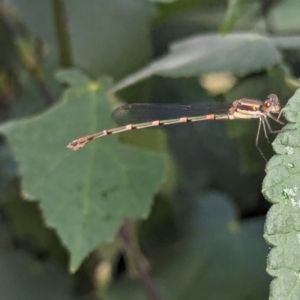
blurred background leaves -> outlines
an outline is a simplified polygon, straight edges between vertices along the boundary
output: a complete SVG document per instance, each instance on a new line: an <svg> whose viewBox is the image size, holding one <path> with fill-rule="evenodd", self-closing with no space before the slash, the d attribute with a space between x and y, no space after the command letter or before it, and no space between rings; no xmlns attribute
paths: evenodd
<svg viewBox="0 0 300 300"><path fill-rule="evenodd" d="M44 284L52 287L48 299L145 299L227 299L245 298L266 299L271 278L265 273L268 248L262 238L264 219L269 206L261 194L265 165L254 144L257 127L256 121L202 122L192 125L175 125L168 128L130 132L95 141L75 154L65 147L72 139L114 126L108 118L112 109L122 102L191 103L205 101L231 101L244 97L264 100L269 93L277 93L283 106L296 90L300 73L298 0L215 1L199 0L149 1L94 0L89 2L62 0L42 1L4 0L0 2L0 115L2 136L0 141L1 239L0 271L4 278L0 293L7 299L41 299L45 293ZM262 137L260 145L268 159L272 156L271 146ZM65 68L73 69L67 72L57 72ZM53 280L53 276L61 276L59 281ZM130 87L123 82L130 78ZM11 276L5 276L9 268ZM119 92L107 94L108 90Z"/></svg>

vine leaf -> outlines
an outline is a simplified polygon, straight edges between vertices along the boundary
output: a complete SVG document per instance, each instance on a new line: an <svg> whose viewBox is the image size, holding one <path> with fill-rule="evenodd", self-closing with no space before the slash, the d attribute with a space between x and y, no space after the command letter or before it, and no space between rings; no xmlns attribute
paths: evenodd
<svg viewBox="0 0 300 300"><path fill-rule="evenodd" d="M110 106L106 95L106 91L109 85L107 79L102 79L96 82L91 81L78 71L64 71L59 74L60 80L69 83L70 87L64 94L62 101L57 105L44 113L32 118L8 123L0 127L1 132L5 134L11 145L19 162L22 175L22 186L31 199L39 201L46 223L57 230L59 236L70 253L70 269L75 271L84 258L103 241L112 241L125 218L145 218L149 213L153 197L163 180L166 159L162 154L136 148L119 143L116 135L91 143L81 150L74 152L66 148L67 143L77 137L101 130L111 125L110 118Z"/></svg>
<svg viewBox="0 0 300 300"><path fill-rule="evenodd" d="M266 170L267 174L263 183L263 192L265 196L273 205L267 215L264 236L267 242L274 246L269 254L268 261L267 270L271 275L277 277L271 282L270 298L275 299L295 299L299 297L300 283L300 193L300 137L299 133L300 127L300 89L298 89L285 108L285 117L290 123L284 128L289 130L279 134L273 143L274 149L278 154L273 157L268 164Z"/></svg>

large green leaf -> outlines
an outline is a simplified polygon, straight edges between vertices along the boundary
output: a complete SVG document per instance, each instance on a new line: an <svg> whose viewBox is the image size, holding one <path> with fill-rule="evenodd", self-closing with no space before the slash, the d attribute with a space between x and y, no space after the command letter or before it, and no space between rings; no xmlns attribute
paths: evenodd
<svg viewBox="0 0 300 300"><path fill-rule="evenodd" d="M131 85L155 74L159 75L175 77L198 76L205 73L220 72L226 71L241 74L245 74L264 69L281 62L281 55L268 38L255 34L243 34L231 34L224 36L215 34L194 36L175 43L171 46L168 54L152 63L146 67L126 77L114 86L111 90L111 93Z"/></svg>
<svg viewBox="0 0 300 300"><path fill-rule="evenodd" d="M165 263L160 263L158 270L154 271L154 284L162 294L162 299L182 300L187 299L191 300L206 299L226 299L230 300L251 299L262 300L267 298L269 278L265 271L265 258L267 251L267 247L262 238L263 224L262 220L257 220L240 224L235 219L235 213L226 196L215 193L210 193L198 199L198 207L194 207L192 216L186 227L187 237L176 245ZM139 283L124 281L114 285L104 299L109 300L122 299L122 295L126 295L127 299L136 300L145 300L146 296Z"/></svg>
<svg viewBox="0 0 300 300"><path fill-rule="evenodd" d="M300 89L298 89L294 96L290 99L285 109L285 116L288 121L295 124L289 124L286 128L292 129L278 135L273 144L275 150L278 154L271 159L267 166L267 174L263 183L263 192L265 196L273 205L268 213L265 228L264 238L275 247L271 251L268 258L268 272L278 278L272 281L271 287L270 298L275 299L299 299L300 289L299 279L300 259L300 253L299 249L300 239L299 231L300 227L300 202L299 198L300 180L299 172L300 168L300 138L299 134L300 126Z"/></svg>
<svg viewBox="0 0 300 300"><path fill-rule="evenodd" d="M109 120L110 112L110 106L105 95L107 83L104 79L97 82L92 82L78 72L69 72L59 74L62 80L71 84L71 88L67 90L61 102L57 105L43 114L32 118L6 124L1 127L1 131L5 133L14 150L16 157L19 162L23 177L22 183L25 191L29 194L31 198L39 200L47 224L56 229L63 242L71 254L71 269L75 270L85 256L101 242L113 240L115 235L125 218L137 218L146 217L149 212L154 194L162 184L165 165L165 160L161 154L135 148L119 144L116 136L112 136L105 139L92 142L80 151L73 152L65 147L73 139L102 129L111 124Z"/></svg>

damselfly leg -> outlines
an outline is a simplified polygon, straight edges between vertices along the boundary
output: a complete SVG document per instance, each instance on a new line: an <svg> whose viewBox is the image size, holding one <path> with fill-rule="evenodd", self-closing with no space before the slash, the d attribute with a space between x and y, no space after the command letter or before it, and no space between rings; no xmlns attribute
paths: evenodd
<svg viewBox="0 0 300 300"><path fill-rule="evenodd" d="M280 121L278 117L276 119L273 115L269 114L263 114L265 115L261 115L259 119L259 124L257 133L256 137L256 141L255 143L256 147L266 162L268 161L259 146L258 140L259 142L259 137L261 129L261 124L263 127L263 129L266 140L270 143L268 133L273 134L289 131L291 129L286 129L274 130L272 129L270 123L268 119L268 117L275 121L276 122L282 125L284 125L284 122ZM279 113L279 116L281 116L282 112L282 108Z"/></svg>

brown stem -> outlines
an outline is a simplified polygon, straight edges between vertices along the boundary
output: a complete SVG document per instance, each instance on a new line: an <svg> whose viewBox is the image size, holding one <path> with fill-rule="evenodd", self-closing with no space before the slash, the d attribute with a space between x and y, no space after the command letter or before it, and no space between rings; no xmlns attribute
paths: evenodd
<svg viewBox="0 0 300 300"><path fill-rule="evenodd" d="M133 261L135 269L136 270L141 281L145 292L149 300L162 300L162 297L159 292L152 278L149 274L148 269L148 263L147 261L140 252L140 250L137 245L136 238L135 230L133 226L133 223L129 221L125 221L119 231L119 236L123 243L125 251L129 259Z"/></svg>
<svg viewBox="0 0 300 300"><path fill-rule="evenodd" d="M58 44L59 56L60 66L65 67L67 68L72 66L73 64L72 60L71 47L70 38L68 28L68 23L65 4L63 0L52 0L53 13L57 39Z"/></svg>

